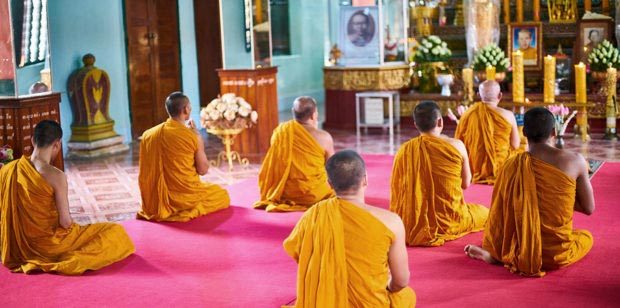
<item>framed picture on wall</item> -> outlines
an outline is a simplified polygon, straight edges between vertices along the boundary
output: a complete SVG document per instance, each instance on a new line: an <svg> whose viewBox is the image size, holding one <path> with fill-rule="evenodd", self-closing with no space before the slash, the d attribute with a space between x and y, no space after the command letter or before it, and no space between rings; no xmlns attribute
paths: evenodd
<svg viewBox="0 0 620 308"><path fill-rule="evenodd" d="M594 20L582 20L578 21L577 31L577 41L574 48L574 56L573 61L575 64L581 62L587 65L588 63L587 59L591 51L600 43L604 40L607 40L611 42L613 33L613 27L611 19L596 19Z"/></svg>
<svg viewBox="0 0 620 308"><path fill-rule="evenodd" d="M542 68L543 57L542 30L542 24L533 22L525 22L523 23L512 23L508 25L507 56L511 57L513 51L520 50L523 54L524 71L540 71Z"/></svg>
<svg viewBox="0 0 620 308"><path fill-rule="evenodd" d="M376 6L353 6L349 7L341 7L340 16L340 23L338 44L342 51L342 57L339 62L343 65L375 65L380 63L379 36L380 34L378 14L378 10Z"/></svg>

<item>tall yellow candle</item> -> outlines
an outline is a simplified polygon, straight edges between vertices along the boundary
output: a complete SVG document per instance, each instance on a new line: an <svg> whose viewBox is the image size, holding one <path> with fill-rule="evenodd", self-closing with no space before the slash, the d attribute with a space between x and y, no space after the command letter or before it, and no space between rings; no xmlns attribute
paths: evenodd
<svg viewBox="0 0 620 308"><path fill-rule="evenodd" d="M523 59L523 55L520 50L516 50L518 51L512 53L513 80L513 102L517 102L522 103L524 102L524 80Z"/></svg>
<svg viewBox="0 0 620 308"><path fill-rule="evenodd" d="M496 67L490 65L486 67L486 80L495 80Z"/></svg>
<svg viewBox="0 0 620 308"><path fill-rule="evenodd" d="M555 57L549 55L544 58L544 103L555 103L555 89L556 61Z"/></svg>
<svg viewBox="0 0 620 308"><path fill-rule="evenodd" d="M540 20L540 0L533 0L533 19L535 22L539 22Z"/></svg>
<svg viewBox="0 0 620 308"><path fill-rule="evenodd" d="M503 7L504 18L504 22L505 24L509 24L510 22L510 0L503 0L502 9Z"/></svg>
<svg viewBox="0 0 620 308"><path fill-rule="evenodd" d="M523 1L516 0L516 22L523 22Z"/></svg>
<svg viewBox="0 0 620 308"><path fill-rule="evenodd" d="M574 65L575 73L575 84L576 102L585 104L587 100L586 93L586 66L581 61L578 65Z"/></svg>
<svg viewBox="0 0 620 308"><path fill-rule="evenodd" d="M611 67L610 66L607 70L607 81L606 79L607 95L608 96L607 103L609 105L613 105L613 101L612 97L616 96L617 71L615 68Z"/></svg>
<svg viewBox="0 0 620 308"><path fill-rule="evenodd" d="M473 69L469 68L464 68L462 71L462 76L464 84L465 95L465 99L469 102L473 102L474 97L473 86Z"/></svg>
<svg viewBox="0 0 620 308"><path fill-rule="evenodd" d="M584 3L584 10L589 11L591 11L591 0L585 0Z"/></svg>

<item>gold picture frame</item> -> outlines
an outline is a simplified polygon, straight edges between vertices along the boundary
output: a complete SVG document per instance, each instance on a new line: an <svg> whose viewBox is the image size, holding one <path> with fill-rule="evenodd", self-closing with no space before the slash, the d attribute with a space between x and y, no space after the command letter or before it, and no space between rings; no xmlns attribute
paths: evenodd
<svg viewBox="0 0 620 308"><path fill-rule="evenodd" d="M508 25L507 40L507 56L511 57L513 51L519 50L523 53L524 71L538 71L542 70L543 54L543 49L544 51L542 40L543 33L542 28L542 24L538 22L516 22Z"/></svg>
<svg viewBox="0 0 620 308"><path fill-rule="evenodd" d="M574 64L581 62L588 65L587 59L590 53L598 44L604 40L607 40L613 43L612 39L613 31L613 27L611 19L587 19L578 21L576 34L577 38L573 51L573 60ZM596 41L594 38L596 35Z"/></svg>

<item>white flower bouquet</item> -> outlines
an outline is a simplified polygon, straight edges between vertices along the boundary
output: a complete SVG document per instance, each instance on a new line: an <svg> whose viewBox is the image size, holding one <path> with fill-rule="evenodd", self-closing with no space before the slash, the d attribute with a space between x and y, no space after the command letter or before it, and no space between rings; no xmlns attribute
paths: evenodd
<svg viewBox="0 0 620 308"><path fill-rule="evenodd" d="M590 71L605 72L610 66L616 68L620 68L620 58L618 49L613 46L609 41L605 40L597 45L590 53L588 57L588 61L590 65Z"/></svg>
<svg viewBox="0 0 620 308"><path fill-rule="evenodd" d="M417 47L413 56L413 61L417 63L434 62L443 62L448 60L451 58L452 54L451 50L448 48L447 43L443 41L437 36L432 35L425 38L421 41Z"/></svg>
<svg viewBox="0 0 620 308"><path fill-rule="evenodd" d="M258 115L257 112L252 110L252 106L244 99L236 96L232 93L227 93L211 101L206 107L202 108L200 112L201 126L210 129L239 129L248 128L257 122Z"/></svg>
<svg viewBox="0 0 620 308"><path fill-rule="evenodd" d="M473 71L484 71L488 65L496 67L496 72L506 72L510 66L510 61L505 55L504 51L495 44L490 44L483 48L482 50L478 51L473 61Z"/></svg>

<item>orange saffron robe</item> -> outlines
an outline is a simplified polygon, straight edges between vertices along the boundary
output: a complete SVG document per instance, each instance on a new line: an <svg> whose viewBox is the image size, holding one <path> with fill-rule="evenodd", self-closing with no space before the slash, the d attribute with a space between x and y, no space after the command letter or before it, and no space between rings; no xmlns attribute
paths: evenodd
<svg viewBox="0 0 620 308"><path fill-rule="evenodd" d="M347 201L334 197L317 203L305 213L283 244L286 251L298 264L297 293L296 307L414 307L416 302L415 293L409 286L393 294L386 289L389 277L388 252L395 235L380 221L370 213Z"/></svg>
<svg viewBox="0 0 620 308"><path fill-rule="evenodd" d="M96 270L126 258L135 251L135 247L122 226L115 223L98 223L82 226L74 222L68 230L59 226L59 218L53 189L31 164L29 157L23 156L21 158L6 165L0 169L0 190L1 194L0 215L0 243L2 263L13 272L29 273L33 271L53 272L65 275L79 275L88 270Z"/></svg>
<svg viewBox="0 0 620 308"><path fill-rule="evenodd" d="M504 165L494 186L492 202L483 240L483 248L490 252L491 256L505 265L511 272L529 276L543 276L547 270L557 269L574 263L586 255L594 244L591 233L586 230L573 230L572 221L576 192L576 181L554 166L533 157L528 153L520 153L510 158Z"/></svg>
<svg viewBox="0 0 620 308"><path fill-rule="evenodd" d="M468 109L458 123L455 133L455 138L460 139L465 144L469 157L470 168L472 173L472 183L480 183L493 184L499 169L512 152L510 142L510 138L512 126L502 115L483 102L478 102Z"/></svg>
<svg viewBox="0 0 620 308"><path fill-rule="evenodd" d="M191 130L175 120L169 119L167 121L148 130L143 133L140 146L139 179L138 177L142 200L142 210L137 214L138 218L156 221L185 221L229 207L230 199L227 191L215 184L202 182L195 168L195 153L198 148L198 142L195 135Z"/></svg>
<svg viewBox="0 0 620 308"><path fill-rule="evenodd" d="M461 175L463 159L459 151L448 142L438 137L428 136L420 136L405 143L399 150L395 157L391 180L390 210L400 216L403 221L405 228L407 245L414 246L441 246L447 241L456 239L469 233L482 230L488 214L488 209L484 206L465 202L461 185L462 181Z"/></svg>
<svg viewBox="0 0 620 308"><path fill-rule="evenodd" d="M325 168L325 151L309 132L295 120L292 120L281 124L275 129L271 138L271 144L262 165L258 180L261 200L254 203L254 208L264 209L268 212L297 211L304 211L317 202L331 197L335 195L328 183Z"/></svg>

